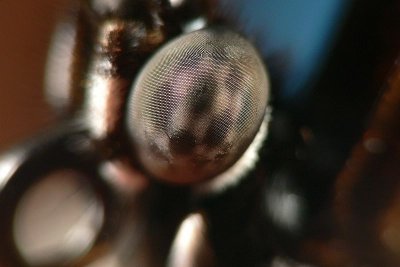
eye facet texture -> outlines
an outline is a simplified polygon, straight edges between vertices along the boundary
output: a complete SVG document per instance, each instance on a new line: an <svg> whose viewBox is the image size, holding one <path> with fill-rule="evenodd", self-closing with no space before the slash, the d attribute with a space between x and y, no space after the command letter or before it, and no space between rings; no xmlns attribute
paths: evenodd
<svg viewBox="0 0 400 267"><path fill-rule="evenodd" d="M267 74L262 61L256 51L250 43L238 34L224 28L208 28L186 34L171 41L158 51L144 67L133 86L128 105L127 127L136 153L141 163L148 172L156 177L176 183L189 183L198 182L212 177L226 170L241 156L252 141L264 117L269 95L269 86Z"/></svg>

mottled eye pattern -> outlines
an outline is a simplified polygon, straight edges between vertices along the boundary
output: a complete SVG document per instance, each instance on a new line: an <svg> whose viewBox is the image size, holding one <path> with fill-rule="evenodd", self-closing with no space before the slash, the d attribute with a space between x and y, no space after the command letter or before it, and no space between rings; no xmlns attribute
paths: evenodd
<svg viewBox="0 0 400 267"><path fill-rule="evenodd" d="M133 86L128 104L127 126L134 149L141 163L148 172L159 178L177 183L188 183L202 181L221 173L237 161L247 148L258 131L263 120L269 96L269 86L267 73L259 55L252 45L240 35L225 28L215 27L191 32L169 42L156 53L144 67Z"/></svg>

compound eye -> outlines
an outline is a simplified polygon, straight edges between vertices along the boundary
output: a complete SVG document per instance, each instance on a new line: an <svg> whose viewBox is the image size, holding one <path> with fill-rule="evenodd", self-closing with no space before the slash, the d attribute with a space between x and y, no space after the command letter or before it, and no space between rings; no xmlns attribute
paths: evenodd
<svg viewBox="0 0 400 267"><path fill-rule="evenodd" d="M254 138L263 120L269 94L269 85L266 70L260 57L251 44L240 35L227 29L218 27L204 29L186 34L171 41L158 51L144 67L133 86L128 102L127 124L129 135L139 160L146 170L157 178L180 184L194 183L211 178L226 170L240 158Z"/></svg>

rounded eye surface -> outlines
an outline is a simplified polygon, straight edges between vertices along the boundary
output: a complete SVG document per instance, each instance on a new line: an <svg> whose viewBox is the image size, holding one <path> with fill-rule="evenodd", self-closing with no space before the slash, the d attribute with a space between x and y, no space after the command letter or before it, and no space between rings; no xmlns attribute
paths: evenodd
<svg viewBox="0 0 400 267"><path fill-rule="evenodd" d="M269 86L267 74L262 61L256 51L250 43L238 34L224 28L217 27L204 29L186 34L171 41L158 51L144 67L133 86L128 102L127 128L136 153L141 163L148 172L158 178L181 184L203 181L223 172L237 161L251 143L263 120L269 96Z"/></svg>

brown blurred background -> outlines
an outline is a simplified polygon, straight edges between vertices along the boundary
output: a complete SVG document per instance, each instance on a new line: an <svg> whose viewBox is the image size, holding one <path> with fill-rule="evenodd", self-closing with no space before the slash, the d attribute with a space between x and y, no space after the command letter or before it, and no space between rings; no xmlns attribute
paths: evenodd
<svg viewBox="0 0 400 267"><path fill-rule="evenodd" d="M0 151L18 142L27 138L41 129L52 124L54 115L44 99L43 92L43 75L47 50L49 46L51 35L58 17L62 14L66 0L15 1L10 0L0 0L0 99Z"/></svg>

